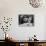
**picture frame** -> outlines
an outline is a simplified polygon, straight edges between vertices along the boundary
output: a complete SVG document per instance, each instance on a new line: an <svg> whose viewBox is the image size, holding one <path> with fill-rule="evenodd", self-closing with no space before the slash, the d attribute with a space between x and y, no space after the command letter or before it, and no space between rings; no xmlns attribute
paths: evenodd
<svg viewBox="0 0 46 46"><path fill-rule="evenodd" d="M19 26L25 26L23 27L28 26L34 26L34 15L32 14L19 14L19 21L18 19L19 23Z"/></svg>

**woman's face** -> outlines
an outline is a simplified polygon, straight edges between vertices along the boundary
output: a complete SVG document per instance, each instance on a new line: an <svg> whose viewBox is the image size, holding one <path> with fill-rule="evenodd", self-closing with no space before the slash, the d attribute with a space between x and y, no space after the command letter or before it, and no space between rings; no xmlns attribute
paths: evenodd
<svg viewBox="0 0 46 46"><path fill-rule="evenodd" d="M26 23L28 20L28 18L26 17L23 19Z"/></svg>

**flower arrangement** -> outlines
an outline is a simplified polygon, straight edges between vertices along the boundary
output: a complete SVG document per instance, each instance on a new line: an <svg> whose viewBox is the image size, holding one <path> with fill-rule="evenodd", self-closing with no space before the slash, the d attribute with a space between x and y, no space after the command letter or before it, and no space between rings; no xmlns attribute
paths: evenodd
<svg viewBox="0 0 46 46"><path fill-rule="evenodd" d="M4 16L3 21L1 28L2 30L5 34L5 39L6 37L7 30L8 32L10 29L10 27L12 23L12 18L6 17L5 18Z"/></svg>

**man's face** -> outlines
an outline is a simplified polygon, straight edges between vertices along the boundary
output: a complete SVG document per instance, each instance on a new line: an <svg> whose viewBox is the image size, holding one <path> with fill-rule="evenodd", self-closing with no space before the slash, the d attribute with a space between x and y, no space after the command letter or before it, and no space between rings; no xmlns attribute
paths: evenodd
<svg viewBox="0 0 46 46"><path fill-rule="evenodd" d="M30 23L32 19L32 17L29 17L28 19L28 23Z"/></svg>
<svg viewBox="0 0 46 46"><path fill-rule="evenodd" d="M29 19L31 22L32 18L33 17L29 17L28 21Z"/></svg>

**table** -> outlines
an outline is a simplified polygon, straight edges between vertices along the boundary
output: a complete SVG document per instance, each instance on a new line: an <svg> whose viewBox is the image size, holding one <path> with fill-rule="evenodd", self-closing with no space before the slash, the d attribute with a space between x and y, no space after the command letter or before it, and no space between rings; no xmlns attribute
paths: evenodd
<svg viewBox="0 0 46 46"><path fill-rule="evenodd" d="M23 40L16 40L10 41L10 39L7 43L16 45L17 46L46 46L46 40L43 40L35 41Z"/></svg>

